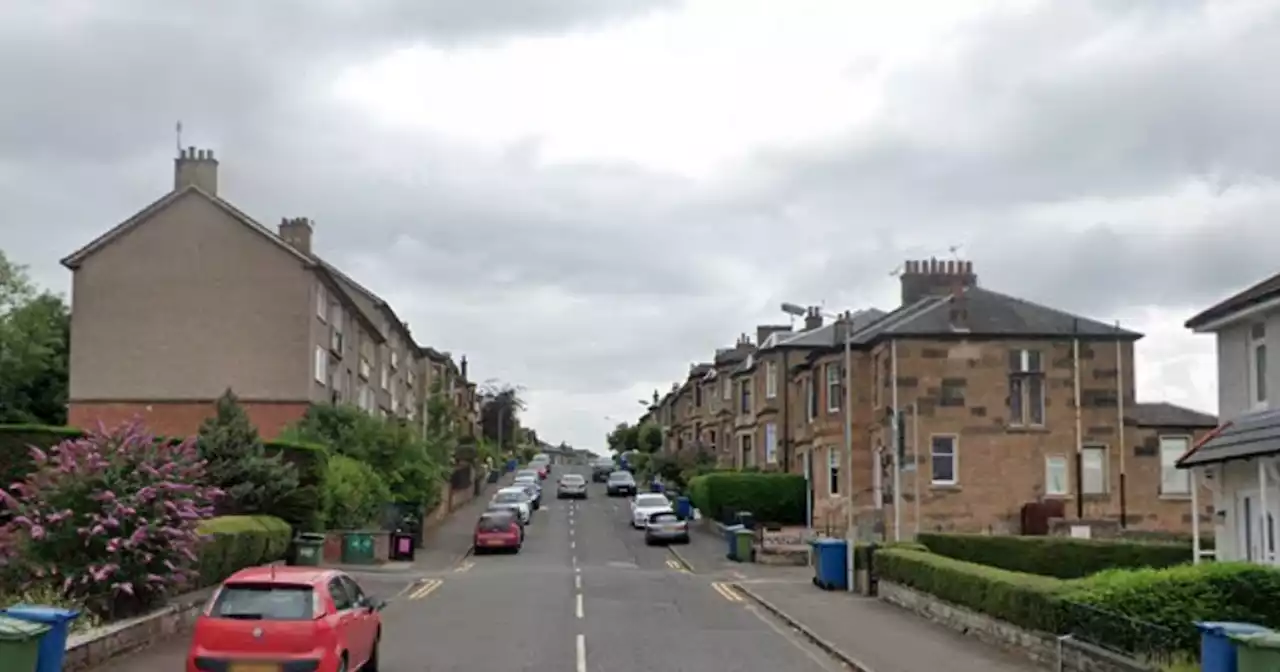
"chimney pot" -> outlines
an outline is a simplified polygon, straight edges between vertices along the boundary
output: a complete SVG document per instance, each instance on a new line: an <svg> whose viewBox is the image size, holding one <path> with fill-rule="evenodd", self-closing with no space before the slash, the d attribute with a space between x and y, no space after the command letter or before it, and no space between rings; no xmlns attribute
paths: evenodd
<svg viewBox="0 0 1280 672"><path fill-rule="evenodd" d="M194 186L211 195L216 196L218 189L217 161L213 159L213 151L198 150L194 147L190 147L184 150L180 148L179 155L175 160L174 173L174 190L180 190L190 186Z"/></svg>
<svg viewBox="0 0 1280 672"><path fill-rule="evenodd" d="M907 262L907 272L900 275L902 306L910 305L930 296L958 296L968 288L978 286L978 279L973 270L973 262L965 260L941 260L932 258L925 260L911 261Z"/></svg>

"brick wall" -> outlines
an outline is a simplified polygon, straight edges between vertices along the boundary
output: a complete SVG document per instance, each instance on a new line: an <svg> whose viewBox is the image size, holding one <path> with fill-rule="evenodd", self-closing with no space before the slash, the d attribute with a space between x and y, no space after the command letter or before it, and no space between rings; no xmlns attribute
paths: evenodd
<svg viewBox="0 0 1280 672"><path fill-rule="evenodd" d="M152 433L167 436L187 436L195 434L203 421L214 414L214 401L202 402L72 402L68 407L68 425L85 429L94 428L99 422L110 428L139 417ZM310 405L304 402L263 402L245 401L241 404L264 438L271 439L278 435L284 428L300 419Z"/></svg>

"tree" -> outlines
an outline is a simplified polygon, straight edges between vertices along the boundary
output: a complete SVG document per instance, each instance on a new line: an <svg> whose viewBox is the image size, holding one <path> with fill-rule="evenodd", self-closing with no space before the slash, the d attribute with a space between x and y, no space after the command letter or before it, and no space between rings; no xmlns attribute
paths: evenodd
<svg viewBox="0 0 1280 672"><path fill-rule="evenodd" d="M226 493L218 504L219 514L269 514L292 520L297 512L284 511L292 493L299 487L299 477L296 467L279 456L267 454L258 433L232 390L228 389L217 401L215 415L202 423L197 436L197 449L201 458L206 460L206 482Z"/></svg>
<svg viewBox="0 0 1280 672"><path fill-rule="evenodd" d="M11 262L0 251L0 423L33 423L61 425L66 423L67 377L69 329L69 311L61 298L51 293L38 291L30 281L25 267Z"/></svg>
<svg viewBox="0 0 1280 672"><path fill-rule="evenodd" d="M501 452L506 452L518 443L519 413L525 409L525 404L520 396L521 388L503 383L488 382L480 391L481 407L481 428L482 438L495 442Z"/></svg>

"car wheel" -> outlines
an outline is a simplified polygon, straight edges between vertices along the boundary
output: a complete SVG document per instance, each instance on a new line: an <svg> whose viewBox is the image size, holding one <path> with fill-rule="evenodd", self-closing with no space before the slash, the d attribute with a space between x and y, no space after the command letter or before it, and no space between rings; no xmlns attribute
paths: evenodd
<svg viewBox="0 0 1280 672"><path fill-rule="evenodd" d="M348 672L348 661L347 652L342 653L339 661L338 672Z"/></svg>
<svg viewBox="0 0 1280 672"><path fill-rule="evenodd" d="M646 537L645 540L645 544L648 546L653 546L654 544L654 540L650 538Z"/></svg>
<svg viewBox="0 0 1280 672"><path fill-rule="evenodd" d="M361 669L361 672L378 672L379 668L380 629L375 636L375 639L369 659Z"/></svg>

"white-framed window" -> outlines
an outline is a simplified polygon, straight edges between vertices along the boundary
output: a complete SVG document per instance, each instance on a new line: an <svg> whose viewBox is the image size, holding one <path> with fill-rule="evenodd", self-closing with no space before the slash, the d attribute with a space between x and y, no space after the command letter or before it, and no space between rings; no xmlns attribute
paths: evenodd
<svg viewBox="0 0 1280 672"><path fill-rule="evenodd" d="M752 410L751 393L751 379L747 378L740 381L740 405L739 414L745 415L750 414Z"/></svg>
<svg viewBox="0 0 1280 672"><path fill-rule="evenodd" d="M389 388L390 372L388 365L384 363L380 370L380 387L385 390Z"/></svg>
<svg viewBox="0 0 1280 672"><path fill-rule="evenodd" d="M390 354L390 365L393 370L398 369L399 365L399 358L398 351L393 349Z"/></svg>
<svg viewBox="0 0 1280 672"><path fill-rule="evenodd" d="M723 379L722 392L722 401L731 401L732 397L732 381L729 375L726 374L725 378Z"/></svg>
<svg viewBox="0 0 1280 672"><path fill-rule="evenodd" d="M1109 481L1107 452L1107 447L1102 445L1084 445L1081 451L1081 494L1090 495L1097 495L1106 494L1109 490Z"/></svg>
<svg viewBox="0 0 1280 672"><path fill-rule="evenodd" d="M416 375L414 370L410 369L406 374L406 382L409 387L415 386L416 380Z"/></svg>
<svg viewBox="0 0 1280 672"><path fill-rule="evenodd" d="M1189 450L1191 443L1191 436L1161 436L1159 440L1160 444L1161 477L1160 488L1160 495L1186 496L1190 494L1190 474L1188 470L1178 469L1175 463Z"/></svg>
<svg viewBox="0 0 1280 672"><path fill-rule="evenodd" d="M806 420L811 423L815 420L818 414L818 404L816 388L812 375L805 380L805 390Z"/></svg>
<svg viewBox="0 0 1280 672"><path fill-rule="evenodd" d="M329 304L326 290L323 285L317 285L316 300L316 315L321 321L325 321L328 316L328 312Z"/></svg>
<svg viewBox="0 0 1280 672"><path fill-rule="evenodd" d="M328 353L325 347L319 346L315 346L313 370L315 381L324 386L328 380Z"/></svg>
<svg viewBox="0 0 1280 672"><path fill-rule="evenodd" d="M931 460L931 482L935 485L953 485L958 483L958 437L954 435L933 435L930 442Z"/></svg>
<svg viewBox="0 0 1280 672"><path fill-rule="evenodd" d="M825 366L827 409L827 413L835 413L839 411L841 407L841 392L840 367L833 363Z"/></svg>
<svg viewBox="0 0 1280 672"><path fill-rule="evenodd" d="M766 398L771 399L776 398L778 393L778 370L777 363L769 360L766 364L766 375L765 394Z"/></svg>
<svg viewBox="0 0 1280 672"><path fill-rule="evenodd" d="M740 452L739 467L744 468L754 466L755 462L752 435L748 433L739 436L739 446Z"/></svg>
<svg viewBox="0 0 1280 672"><path fill-rule="evenodd" d="M1014 349L1009 351L1009 425L1038 427L1045 425L1045 378L1042 355L1038 350Z"/></svg>
<svg viewBox="0 0 1280 672"><path fill-rule="evenodd" d="M328 321L333 327L336 332L340 334L343 332L343 316L341 306L338 302L333 302L329 304L328 313Z"/></svg>
<svg viewBox="0 0 1280 672"><path fill-rule="evenodd" d="M703 403L703 390L701 382L695 382L693 387L694 391L694 406L697 408L701 408Z"/></svg>
<svg viewBox="0 0 1280 672"><path fill-rule="evenodd" d="M828 493L832 496L839 495L840 487L841 456L837 447L831 445L828 449Z"/></svg>
<svg viewBox="0 0 1280 672"><path fill-rule="evenodd" d="M1249 360L1249 376L1250 398L1251 405L1257 409L1266 408L1268 404L1267 373L1268 369L1267 360L1266 327L1265 323L1256 323L1251 326L1248 352Z"/></svg>
<svg viewBox="0 0 1280 672"><path fill-rule="evenodd" d="M365 380L369 380L371 373L371 366L367 358L362 356L359 365L358 373L359 377Z"/></svg>
<svg viewBox="0 0 1280 672"><path fill-rule="evenodd" d="M399 395L394 385L390 391L390 408L393 413L398 412L399 408Z"/></svg>
<svg viewBox="0 0 1280 672"><path fill-rule="evenodd" d="M1069 469L1067 457L1057 455L1045 457L1045 496L1069 496Z"/></svg>
<svg viewBox="0 0 1280 672"><path fill-rule="evenodd" d="M767 423L765 426L765 456L767 464L777 464L777 428L775 423Z"/></svg>

